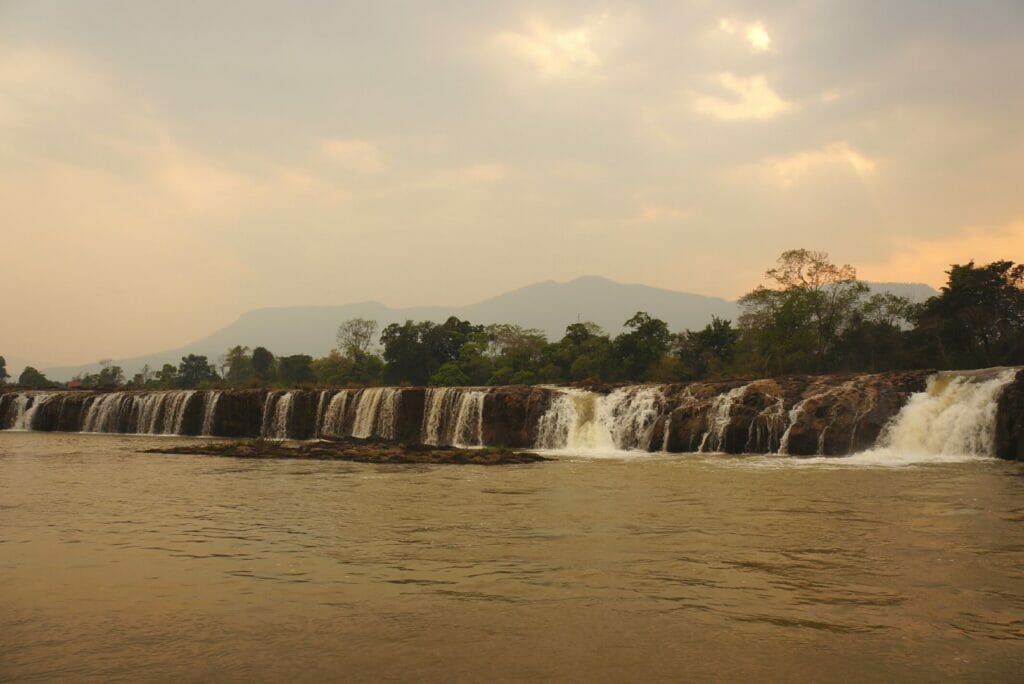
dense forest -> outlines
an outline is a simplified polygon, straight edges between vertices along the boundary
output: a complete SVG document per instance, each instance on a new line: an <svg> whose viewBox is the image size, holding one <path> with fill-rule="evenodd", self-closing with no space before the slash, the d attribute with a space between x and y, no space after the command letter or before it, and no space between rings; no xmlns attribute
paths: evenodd
<svg viewBox="0 0 1024 684"><path fill-rule="evenodd" d="M938 295L918 305L889 293L872 293L850 266L833 264L825 253L801 249L784 252L766 273L766 283L740 298L740 314L736 322L715 318L702 329L671 332L665 322L640 311L624 323L626 331L613 337L588 321L569 324L562 339L550 341L541 332L510 324L480 325L453 317L441 323L408 321L379 329L375 321L354 318L339 324L336 348L322 359L304 355L276 356L264 347L233 346L213 365L206 356L188 355L176 366L167 363L160 369L145 368L128 380L120 367L102 362L101 372L76 378L69 387L188 388L194 387L416 385L493 385L580 382L670 382L720 377L767 376L797 373L862 372L927 368L958 369L1024 364L1024 265L1006 261L951 266L946 284ZM54 387L38 370L27 366L17 379L19 386ZM10 377L0 356L0 384Z"/></svg>

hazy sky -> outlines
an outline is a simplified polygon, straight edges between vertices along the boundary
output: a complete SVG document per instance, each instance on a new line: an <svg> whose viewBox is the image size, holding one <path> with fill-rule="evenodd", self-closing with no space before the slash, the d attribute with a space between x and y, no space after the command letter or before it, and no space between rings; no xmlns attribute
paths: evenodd
<svg viewBox="0 0 1024 684"><path fill-rule="evenodd" d="M800 246L828 251L870 279L941 283L948 263L1024 256L1024 3L975 1L739 2L185 2L0 0L0 220L4 297L0 326L0 355L45 366L156 351L193 340L254 307L296 304L334 304L375 298L390 305L463 304L543 279L563 280L585 274L733 298L750 288L781 250Z"/></svg>

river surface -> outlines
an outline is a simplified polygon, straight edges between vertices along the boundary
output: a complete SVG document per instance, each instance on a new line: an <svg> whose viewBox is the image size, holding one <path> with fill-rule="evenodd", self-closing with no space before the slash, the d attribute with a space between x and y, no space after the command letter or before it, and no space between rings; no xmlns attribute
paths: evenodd
<svg viewBox="0 0 1024 684"><path fill-rule="evenodd" d="M0 446L0 681L472 681L538 679L555 681L784 680L1020 681L1024 675L1024 465L984 459L884 466L882 457L839 460L691 455L598 458L563 455L556 462L525 466L393 466L139 454L140 449L189 439L2 432Z"/></svg>

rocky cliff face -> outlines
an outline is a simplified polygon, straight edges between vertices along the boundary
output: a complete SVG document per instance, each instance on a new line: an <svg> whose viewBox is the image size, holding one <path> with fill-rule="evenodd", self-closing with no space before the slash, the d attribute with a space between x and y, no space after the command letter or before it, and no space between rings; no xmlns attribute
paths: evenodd
<svg viewBox="0 0 1024 684"><path fill-rule="evenodd" d="M1024 369L1017 372L1016 379L1005 388L999 397L996 424L996 456L1004 459L1024 461Z"/></svg>
<svg viewBox="0 0 1024 684"><path fill-rule="evenodd" d="M373 388L350 390L187 390L103 392L74 391L29 391L0 393L0 429L230 436L304 440L322 437L352 437L437 445L563 448L568 450L619 449L677 452L778 453L797 455L844 455L873 447L912 395L925 392L931 372L917 371L863 375L786 377L774 379L590 388L512 387L480 388ZM1024 374L1022 370L1007 386L998 388L994 454L1004 458L1024 459Z"/></svg>

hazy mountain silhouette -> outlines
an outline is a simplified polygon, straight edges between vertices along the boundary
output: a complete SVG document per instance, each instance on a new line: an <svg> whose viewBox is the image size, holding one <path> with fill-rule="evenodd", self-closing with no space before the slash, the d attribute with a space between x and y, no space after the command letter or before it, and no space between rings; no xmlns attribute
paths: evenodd
<svg viewBox="0 0 1024 684"><path fill-rule="evenodd" d="M702 328L715 316L734 320L738 311L736 303L725 299L635 284L623 284L602 277L586 276L562 283L549 280L531 285L467 306L392 308L378 302L365 302L334 306L301 306L258 309L242 314L237 321L193 343L162 352L114 361L129 377L147 364L156 370L165 363L177 364L183 356L190 353L205 355L215 364L228 348L239 344L251 347L264 346L276 355L307 354L322 356L334 346L336 328L345 319L360 317L377 320L381 327L408 319L442 321L452 315L478 323L511 323L542 330L551 339L560 339L567 325L578 320L595 322L612 335L621 332L625 321L638 311L644 311L667 322L673 331ZM873 289L891 291L918 301L936 294L932 288L922 284L880 283L871 285ZM80 373L98 371L98 363L79 366L50 368L45 371L52 380L66 380Z"/></svg>

